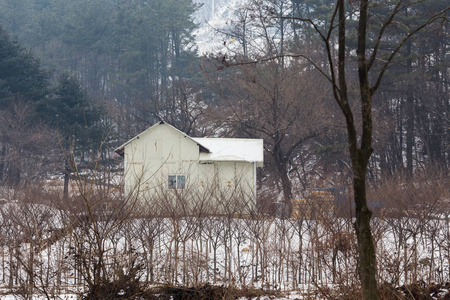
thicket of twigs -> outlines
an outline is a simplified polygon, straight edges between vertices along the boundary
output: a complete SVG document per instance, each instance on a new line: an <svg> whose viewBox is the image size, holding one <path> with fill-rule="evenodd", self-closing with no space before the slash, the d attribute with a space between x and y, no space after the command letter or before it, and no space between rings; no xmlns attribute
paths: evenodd
<svg viewBox="0 0 450 300"><path fill-rule="evenodd" d="M150 205L143 205L138 198L124 199L122 191L114 185L103 185L85 175L75 180L76 191L67 201L62 200L60 191L30 186L26 189L12 190L0 207L1 252L0 283L3 293L13 293L27 297L39 294L51 299L55 295L73 293L81 295L86 299L151 299L157 295L170 294L176 299L208 299L215 295L222 299L233 299L239 296L258 296L263 293L282 293L294 290L311 299L359 299L359 284L351 202L305 209L288 219L276 218L247 203L242 203L239 192L204 193L205 198L187 189L179 193L160 193L157 199L146 199ZM384 299L448 299L450 252L449 187L446 178L428 175L411 181L405 179L387 180L369 191L374 214L373 229L377 251L379 287ZM211 197L223 206L222 215L212 214Z"/></svg>

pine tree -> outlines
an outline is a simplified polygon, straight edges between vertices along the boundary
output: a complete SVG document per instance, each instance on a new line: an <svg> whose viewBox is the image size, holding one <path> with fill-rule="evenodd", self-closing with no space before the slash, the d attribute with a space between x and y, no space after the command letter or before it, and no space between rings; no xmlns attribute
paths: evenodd
<svg viewBox="0 0 450 300"><path fill-rule="evenodd" d="M0 108L4 108L9 103L19 95L27 102L33 102L45 98L48 92L48 85L49 73L42 68L39 61L28 51L16 42L12 41L7 32L0 27Z"/></svg>
<svg viewBox="0 0 450 300"><path fill-rule="evenodd" d="M38 127L35 123L38 119L34 112L36 103L46 98L48 94L48 83L49 73L42 68L39 61L28 51L16 42L12 40L7 32L0 27L0 114L1 118L0 143L0 182L6 182L11 185L17 185L21 182L22 162L25 155L28 160L36 150L36 145L39 144L40 135L36 134L37 141L32 139L28 135Z"/></svg>
<svg viewBox="0 0 450 300"><path fill-rule="evenodd" d="M52 99L41 103L39 110L49 124L53 127L57 129L61 146L64 152L65 161L64 170L64 194L67 199L68 193L68 185L70 174L73 170L75 158L83 160L85 153L89 152L92 145L97 143L91 139L91 133L94 132L98 133L102 113L101 109L93 106L85 91L83 89L79 81L65 72L60 77ZM96 134L97 139L103 136Z"/></svg>

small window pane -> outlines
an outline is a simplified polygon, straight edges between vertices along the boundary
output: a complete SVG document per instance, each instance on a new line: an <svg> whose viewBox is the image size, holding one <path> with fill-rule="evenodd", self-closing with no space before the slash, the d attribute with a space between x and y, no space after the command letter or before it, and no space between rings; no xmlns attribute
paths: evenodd
<svg viewBox="0 0 450 300"><path fill-rule="evenodd" d="M175 189L177 185L176 184L177 181L176 176L168 176L168 188L171 189Z"/></svg>
<svg viewBox="0 0 450 300"><path fill-rule="evenodd" d="M177 176L177 189L184 189L185 187L185 176L183 175L181 176Z"/></svg>

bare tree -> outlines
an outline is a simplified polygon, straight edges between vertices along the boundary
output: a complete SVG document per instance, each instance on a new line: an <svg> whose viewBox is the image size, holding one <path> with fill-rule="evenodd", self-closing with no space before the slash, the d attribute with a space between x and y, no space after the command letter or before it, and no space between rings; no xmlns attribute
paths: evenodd
<svg viewBox="0 0 450 300"><path fill-rule="evenodd" d="M385 73L388 68L394 61L395 56L407 41L428 25L439 20L445 20L445 14L449 9L449 7L432 15L423 23L412 29L401 37L390 53L382 51L381 45L388 27L393 26L400 14L410 8L411 3L400 0L393 3L387 16L383 19L377 33L369 35L369 26L370 18L369 11L373 8L369 0L361 0L358 5L347 5L344 0L337 0L329 22L329 27L323 30L316 20L309 18L296 17L294 18L315 29L325 48L327 59L327 69L308 57L300 54L319 70L328 80L331 85L334 97L345 118L347 129L349 154L351 159L356 220L354 225L358 243L359 265L359 270L362 286L362 294L364 299L379 299L376 276L376 258L370 222L372 214L367 204L366 189L366 179L368 163L372 153L373 122L372 107L375 93L380 86ZM356 59L357 65L354 71L358 80L358 95L352 95L348 89L347 63L349 58ZM356 20L357 26L357 40L354 48L348 42L348 30L346 25L349 19ZM351 103L354 97L359 99L361 114L361 126L355 121L354 108ZM337 44L335 44L335 33L337 29ZM334 54L337 47L337 55Z"/></svg>
<svg viewBox="0 0 450 300"><path fill-rule="evenodd" d="M0 111L0 183L5 183L10 186L16 186L26 181L39 180L47 172L51 171L52 149L57 143L53 132L45 125L37 121L36 115L32 106L19 97L4 110ZM28 167L33 165L33 168Z"/></svg>
<svg viewBox="0 0 450 300"><path fill-rule="evenodd" d="M289 216L291 212L293 194L292 181L296 174L294 162L299 153L299 149L317 136L326 132L334 121L334 118L324 119L324 109L330 99L323 95L327 85L316 71L301 72L308 66L292 61L290 66L282 67L279 62L270 62L259 65L241 65L235 75L228 77L226 82L221 76L217 82L211 80L219 92L223 100L221 108L213 117L218 126L227 130L227 134L241 137L264 138L264 143L266 158L266 168L270 170L281 191L286 210L283 215ZM316 92L313 86L321 90Z"/></svg>
<svg viewBox="0 0 450 300"><path fill-rule="evenodd" d="M414 3L399 0L389 4L389 12L376 20L379 24L374 31L369 32L369 27L374 16L369 14L372 9L376 9L378 5L373 5L367 0L363 0L356 4L352 2L348 4L343 0L336 0L335 5L332 10L330 19L323 22L315 17L301 16L285 17L276 15L269 9L266 15L275 18L285 18L305 23L305 29L312 28L323 44L325 51L326 63L314 60L305 53L292 53L291 57L303 57L313 65L329 82L335 99L344 117L347 130L348 146L352 172L356 220L354 225L358 243L359 267L363 299L379 299L376 276L376 259L370 222L372 214L367 204L366 189L367 168L373 151L372 145L373 131L373 104L374 96L381 84L386 71L394 62L396 55L407 42L424 28L440 19L446 21L446 13L449 7L430 15L424 22L409 30L401 36L388 52L382 46L386 32L396 24L402 13L408 11ZM356 60L356 66L350 71L354 78L358 78L357 85L357 94L349 90L350 76L347 68L349 60ZM356 24L357 39L355 44L349 43L348 35L352 28L346 28L350 20ZM359 103L361 122L357 122L355 103ZM239 63L247 63L237 60L231 63L226 57L221 59L228 64Z"/></svg>

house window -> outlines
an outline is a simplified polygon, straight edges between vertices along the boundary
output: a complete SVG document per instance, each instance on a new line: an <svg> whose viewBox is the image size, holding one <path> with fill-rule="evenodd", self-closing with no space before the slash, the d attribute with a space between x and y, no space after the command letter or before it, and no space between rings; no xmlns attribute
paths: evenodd
<svg viewBox="0 0 450 300"><path fill-rule="evenodd" d="M186 180L185 175L169 175L168 178L168 188L171 189L183 189L185 188Z"/></svg>

